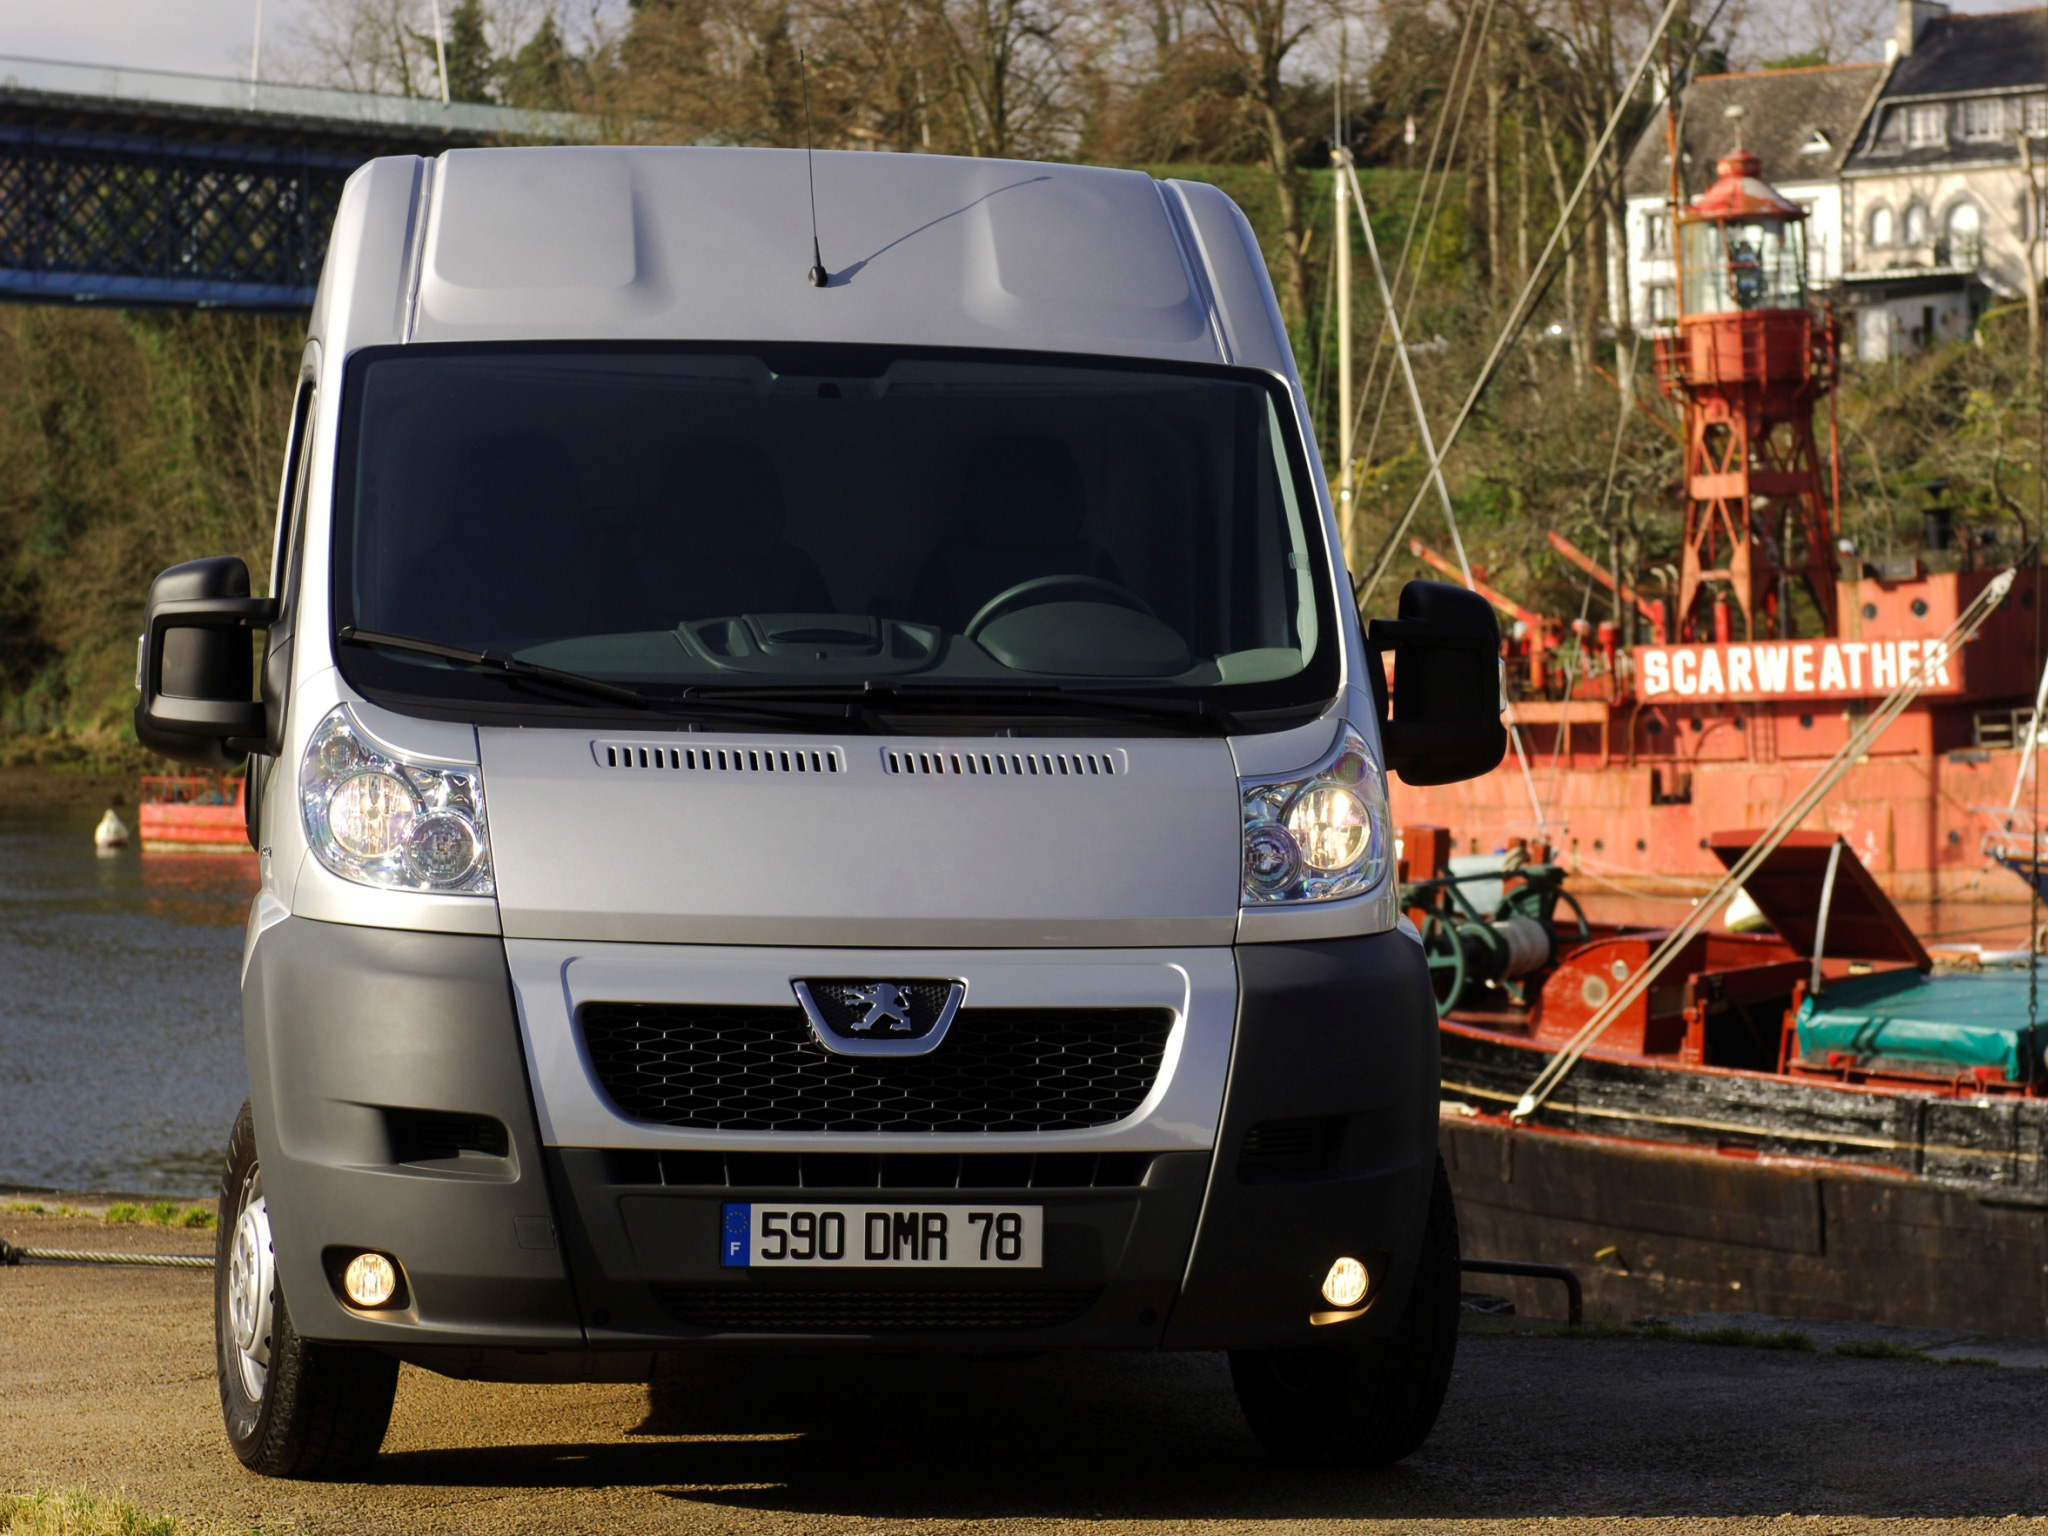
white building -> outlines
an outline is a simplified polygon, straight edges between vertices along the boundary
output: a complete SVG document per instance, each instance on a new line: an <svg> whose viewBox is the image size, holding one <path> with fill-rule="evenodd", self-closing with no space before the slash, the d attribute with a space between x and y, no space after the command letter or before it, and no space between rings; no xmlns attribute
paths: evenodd
<svg viewBox="0 0 2048 1536"><path fill-rule="evenodd" d="M1841 171L1847 246L1845 323L1853 325L1855 354L1871 361L1966 336L1989 301L2019 298L2038 278L2041 197L2029 184L2021 145L2038 161L2048 161L2048 9L1958 16L1930 0L1901 0L1886 80Z"/></svg>

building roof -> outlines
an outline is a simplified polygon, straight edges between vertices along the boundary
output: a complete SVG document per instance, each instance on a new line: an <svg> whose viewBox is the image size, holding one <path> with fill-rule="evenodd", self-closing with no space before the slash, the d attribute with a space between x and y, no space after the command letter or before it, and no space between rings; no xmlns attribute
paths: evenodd
<svg viewBox="0 0 2048 1536"><path fill-rule="evenodd" d="M1740 144L1758 158L1763 179L1777 186L1832 179L1840 169L1885 71L1884 64L1870 63L1698 77L1681 96L1682 190L1689 199L1714 182L1716 160L1736 148L1737 125L1726 116L1729 107L1741 107ZM1660 196L1668 189L1665 116L1661 111L1653 114L1630 154L1623 177L1627 197Z"/></svg>
<svg viewBox="0 0 2048 1536"><path fill-rule="evenodd" d="M760 148L587 148L452 150L431 161L397 157L373 160L352 178L338 214L312 330L340 350L401 341L610 340L792 341L1037 350L1227 363L1285 371L1286 345L1255 238L1238 210L1215 188L1125 170L927 155L820 151L815 158L816 219L829 286L813 287L809 166L804 151ZM416 255L406 248L427 213Z"/></svg>
<svg viewBox="0 0 2048 1536"><path fill-rule="evenodd" d="M1886 100L1917 96L1969 94L2048 84L2048 8L1987 14L1942 16L1926 21L1917 37L1911 54L1899 60L1882 94Z"/></svg>

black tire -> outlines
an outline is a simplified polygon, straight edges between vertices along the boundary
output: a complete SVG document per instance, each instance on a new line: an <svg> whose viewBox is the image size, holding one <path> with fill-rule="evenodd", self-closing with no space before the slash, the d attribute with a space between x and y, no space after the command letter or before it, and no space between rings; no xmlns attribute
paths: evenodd
<svg viewBox="0 0 2048 1536"><path fill-rule="evenodd" d="M1444 1165L1437 1159L1420 1264L1399 1325L1391 1335L1368 1343L1287 1350L1232 1351L1229 1364L1240 1405L1255 1436L1276 1461L1298 1465L1386 1466L1407 1456L1424 1444L1437 1419L1452 1374L1459 1321L1460 1251L1455 1206Z"/></svg>
<svg viewBox="0 0 2048 1536"><path fill-rule="evenodd" d="M250 1106L245 1099L231 1133L219 1200L215 1282L215 1322L218 1386L227 1436L238 1459L253 1471L268 1476L305 1479L338 1477L360 1468L374 1457L386 1433L395 1395L398 1361L365 1349L308 1342L296 1333L273 1269L268 1268L267 1240L261 1245L268 1284L244 1288L245 1297L268 1290L268 1321L251 1326L252 1340L268 1346L260 1381L237 1337L230 1293L238 1273L234 1253L243 1212L263 1196Z"/></svg>

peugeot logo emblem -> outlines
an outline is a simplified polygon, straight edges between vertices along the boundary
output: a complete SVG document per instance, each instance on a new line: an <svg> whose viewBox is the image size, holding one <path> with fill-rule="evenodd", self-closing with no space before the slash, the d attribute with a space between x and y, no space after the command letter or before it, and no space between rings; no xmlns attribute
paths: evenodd
<svg viewBox="0 0 2048 1536"><path fill-rule="evenodd" d="M863 978L792 978L792 988L816 1041L829 1052L859 1056L905 1056L926 1054L936 1049L945 1037L965 995L965 982L955 979L874 980Z"/></svg>
<svg viewBox="0 0 2048 1536"><path fill-rule="evenodd" d="M846 1032L865 1036L895 1033L891 1024L901 1026L901 1034L917 1034L911 1015L911 1003L900 984L888 982L869 983L844 988L844 1001L856 1008L865 1008L859 1021L846 1026Z"/></svg>

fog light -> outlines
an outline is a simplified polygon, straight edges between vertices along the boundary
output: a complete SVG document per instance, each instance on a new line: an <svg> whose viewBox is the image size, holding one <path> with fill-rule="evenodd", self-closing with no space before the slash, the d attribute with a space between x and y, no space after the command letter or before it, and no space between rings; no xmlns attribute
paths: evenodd
<svg viewBox="0 0 2048 1536"><path fill-rule="evenodd" d="M381 1253L363 1253L350 1260L343 1274L343 1288L349 1300L358 1307L371 1308L383 1306L391 1300L397 1289L397 1271L392 1261Z"/></svg>
<svg viewBox="0 0 2048 1536"><path fill-rule="evenodd" d="M1340 1257L1331 1267L1322 1285L1322 1295L1331 1306L1340 1309L1356 1308L1363 1300L1368 1290L1368 1272L1363 1263L1352 1257Z"/></svg>

